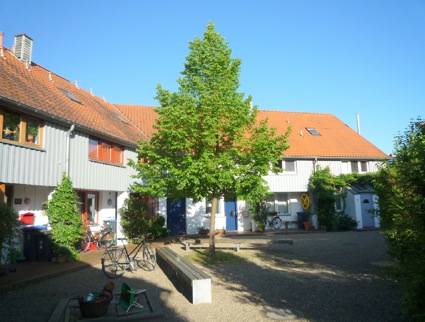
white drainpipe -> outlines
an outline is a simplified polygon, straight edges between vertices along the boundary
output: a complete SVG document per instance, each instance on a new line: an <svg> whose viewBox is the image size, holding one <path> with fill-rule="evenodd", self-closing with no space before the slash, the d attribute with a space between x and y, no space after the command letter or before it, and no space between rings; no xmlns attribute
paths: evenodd
<svg viewBox="0 0 425 322"><path fill-rule="evenodd" d="M67 176L69 176L69 170L70 164L69 166L70 150L70 143L71 135L75 128L75 126L73 123L70 128L67 132L67 138L66 155L65 168Z"/></svg>

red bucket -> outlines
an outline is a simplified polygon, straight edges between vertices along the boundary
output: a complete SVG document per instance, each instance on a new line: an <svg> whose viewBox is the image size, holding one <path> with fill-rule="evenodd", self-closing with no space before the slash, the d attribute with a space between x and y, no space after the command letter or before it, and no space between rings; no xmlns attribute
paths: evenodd
<svg viewBox="0 0 425 322"><path fill-rule="evenodd" d="M23 225L33 225L34 223L34 215L35 214L31 213L20 214L20 220Z"/></svg>

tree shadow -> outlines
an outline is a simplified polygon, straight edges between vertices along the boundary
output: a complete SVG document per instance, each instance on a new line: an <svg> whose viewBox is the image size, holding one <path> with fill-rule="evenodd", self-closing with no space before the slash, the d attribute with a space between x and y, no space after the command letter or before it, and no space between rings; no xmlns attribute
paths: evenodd
<svg viewBox="0 0 425 322"><path fill-rule="evenodd" d="M369 236L353 232L344 234L315 234L295 237L293 246L282 244L258 244L258 250L240 252L247 258L241 262L236 260L226 264L209 265L207 268L214 277L213 283L219 283L234 295L235 300L241 303L261 304L264 308L266 315L284 318L296 317L310 321L403 321L400 304L400 290L394 282L384 278L385 266L391 262L386 253L382 236L372 231ZM233 252L234 256L240 256Z"/></svg>

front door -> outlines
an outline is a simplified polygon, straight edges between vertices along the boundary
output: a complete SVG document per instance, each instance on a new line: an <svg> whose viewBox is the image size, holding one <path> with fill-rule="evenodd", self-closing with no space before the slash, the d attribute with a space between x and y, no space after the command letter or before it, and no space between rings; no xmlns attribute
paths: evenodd
<svg viewBox="0 0 425 322"><path fill-rule="evenodd" d="M238 226L237 223L238 219L237 208L237 204L236 199L231 199L233 200L225 200L225 206L226 226L226 230L237 230Z"/></svg>
<svg viewBox="0 0 425 322"><path fill-rule="evenodd" d="M361 196L361 201L362 219L363 227L373 227L375 226L374 221L374 215L370 212L373 208L372 195L366 194L362 195Z"/></svg>
<svg viewBox="0 0 425 322"><path fill-rule="evenodd" d="M174 236L179 235L186 235L186 201L184 197L176 202L171 198L167 198L167 226L170 235Z"/></svg>
<svg viewBox="0 0 425 322"><path fill-rule="evenodd" d="M89 192L79 191L78 193L77 191L78 200L79 204L78 205L81 213L82 219L85 223L86 221L93 222L97 222L98 200L98 193L96 192Z"/></svg>

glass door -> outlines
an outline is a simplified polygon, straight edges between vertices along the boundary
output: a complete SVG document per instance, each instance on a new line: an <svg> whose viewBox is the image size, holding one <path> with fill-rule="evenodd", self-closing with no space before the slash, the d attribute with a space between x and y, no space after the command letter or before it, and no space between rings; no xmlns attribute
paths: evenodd
<svg viewBox="0 0 425 322"><path fill-rule="evenodd" d="M90 222L97 222L98 200L98 193L96 192L92 192L79 191L77 194L79 204L78 205L82 218L83 222L89 221Z"/></svg>

